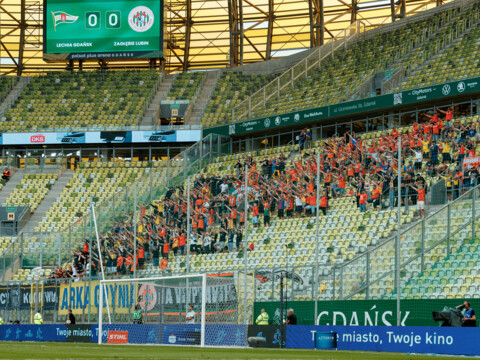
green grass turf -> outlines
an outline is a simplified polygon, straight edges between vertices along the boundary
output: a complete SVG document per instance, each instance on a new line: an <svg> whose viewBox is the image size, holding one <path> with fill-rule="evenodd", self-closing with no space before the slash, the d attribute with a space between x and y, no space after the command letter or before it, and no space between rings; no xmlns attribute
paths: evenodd
<svg viewBox="0 0 480 360"><path fill-rule="evenodd" d="M335 351L324 351L281 349L250 349L216 348L173 347L161 346L105 345L73 343L34 343L0 342L0 359L172 359L176 360L191 359L225 359L232 360L247 359L251 360L278 359L289 359L344 360L350 359L359 360L409 359L416 360L439 359L434 356L413 355L394 353L357 352Z"/></svg>

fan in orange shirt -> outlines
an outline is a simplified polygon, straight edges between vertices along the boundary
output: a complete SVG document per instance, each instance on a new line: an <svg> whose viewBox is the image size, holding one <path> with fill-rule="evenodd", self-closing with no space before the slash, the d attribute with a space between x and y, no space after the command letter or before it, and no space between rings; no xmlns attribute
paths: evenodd
<svg viewBox="0 0 480 360"><path fill-rule="evenodd" d="M377 209L377 207L380 203L380 200L381 190L375 185L374 184L371 193L371 197L374 208L375 209Z"/></svg>
<svg viewBox="0 0 480 360"><path fill-rule="evenodd" d="M421 184L418 187L418 188L412 185L411 186L412 189L416 190L418 194L417 203L417 210L418 216L425 216L425 190Z"/></svg>

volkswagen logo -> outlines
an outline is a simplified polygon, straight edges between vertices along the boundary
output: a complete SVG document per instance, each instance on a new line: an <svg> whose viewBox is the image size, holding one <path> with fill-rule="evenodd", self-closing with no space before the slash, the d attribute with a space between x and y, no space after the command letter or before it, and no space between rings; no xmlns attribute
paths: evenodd
<svg viewBox="0 0 480 360"><path fill-rule="evenodd" d="M446 84L445 84L442 89L443 96L444 94L445 96L450 94L451 89L450 85Z"/></svg>

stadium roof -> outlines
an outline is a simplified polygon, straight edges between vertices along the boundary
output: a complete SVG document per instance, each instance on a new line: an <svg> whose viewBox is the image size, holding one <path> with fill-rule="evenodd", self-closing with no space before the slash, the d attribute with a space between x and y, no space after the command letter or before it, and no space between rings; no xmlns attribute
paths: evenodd
<svg viewBox="0 0 480 360"><path fill-rule="evenodd" d="M399 18L417 13L444 3L440 0L378 0L374 1L358 0L187 0L181 1L165 0L167 22L166 51L165 64L167 71L182 71L194 69L234 66L281 57L295 53L328 41L355 20L362 20L369 29L391 22L393 18ZM43 0L0 0L0 74L22 74L40 72L44 70L65 69L66 63L47 63L42 60L43 40ZM116 61L109 62L109 66L122 67L147 66L149 62L136 60ZM86 62L84 67L99 67L97 62Z"/></svg>

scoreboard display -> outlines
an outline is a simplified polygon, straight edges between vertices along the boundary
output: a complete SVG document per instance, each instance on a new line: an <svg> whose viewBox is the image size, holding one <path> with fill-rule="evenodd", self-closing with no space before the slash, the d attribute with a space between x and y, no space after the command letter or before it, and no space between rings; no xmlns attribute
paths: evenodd
<svg viewBox="0 0 480 360"><path fill-rule="evenodd" d="M48 61L129 58L159 58L163 56L163 31L164 25L162 0L44 0L44 59Z"/></svg>

